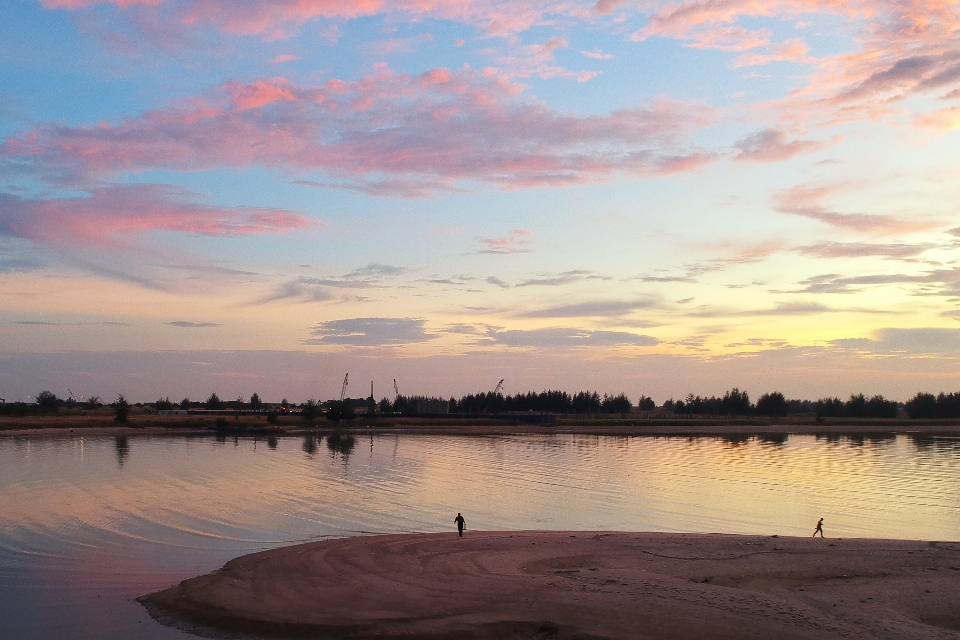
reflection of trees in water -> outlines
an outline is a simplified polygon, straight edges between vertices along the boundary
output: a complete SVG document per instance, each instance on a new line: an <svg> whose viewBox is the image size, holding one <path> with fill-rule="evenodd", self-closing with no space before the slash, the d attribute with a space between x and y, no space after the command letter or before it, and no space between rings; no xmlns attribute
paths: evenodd
<svg viewBox="0 0 960 640"><path fill-rule="evenodd" d="M736 447L747 443L752 439L752 435L742 434L730 434L719 437L721 438L719 439L729 446Z"/></svg>
<svg viewBox="0 0 960 640"><path fill-rule="evenodd" d="M784 445L788 439L788 434L777 433L775 434L766 434L759 436L759 439L762 444L773 445L778 447Z"/></svg>
<svg viewBox="0 0 960 640"><path fill-rule="evenodd" d="M846 442L857 447L861 447L866 444L879 445L886 443L893 443L896 439L896 433L861 433L857 434L847 434L842 438Z"/></svg>
<svg viewBox="0 0 960 640"><path fill-rule="evenodd" d="M908 437L918 451L928 453L960 453L960 438L939 436L915 434Z"/></svg>
<svg viewBox="0 0 960 640"><path fill-rule="evenodd" d="M278 440L276 436L268 436L267 443L268 447L272 450L276 450L278 445Z"/></svg>
<svg viewBox="0 0 960 640"><path fill-rule="evenodd" d="M326 443L328 448L334 456L340 455L347 459L352 452L356 444L355 439L351 436L343 436L339 434L334 434L327 437Z"/></svg>
<svg viewBox="0 0 960 640"><path fill-rule="evenodd" d="M117 436L115 439L115 447L119 465L122 466L129 454L129 449L128 438L125 436Z"/></svg>
<svg viewBox="0 0 960 640"><path fill-rule="evenodd" d="M308 434L304 436L302 447L304 452L310 455L314 455L318 451L317 437L312 434Z"/></svg>

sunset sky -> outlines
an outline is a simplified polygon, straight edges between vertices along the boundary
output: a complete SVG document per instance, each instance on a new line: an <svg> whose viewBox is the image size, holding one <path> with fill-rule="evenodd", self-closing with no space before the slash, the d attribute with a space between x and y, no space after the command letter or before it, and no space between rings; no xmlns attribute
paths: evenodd
<svg viewBox="0 0 960 640"><path fill-rule="evenodd" d="M403 393L449 394L490 390L504 377L506 393L553 388L671 397L746 388L753 398L776 388L791 397L880 393L904 401L918 391L960 390L960 7L955 0L711 0L674 2L594 0L6 0L0 3L0 398L19 400L42 390L142 400L262 395L268 400L335 397L348 371L352 396L393 396L393 377Z"/></svg>

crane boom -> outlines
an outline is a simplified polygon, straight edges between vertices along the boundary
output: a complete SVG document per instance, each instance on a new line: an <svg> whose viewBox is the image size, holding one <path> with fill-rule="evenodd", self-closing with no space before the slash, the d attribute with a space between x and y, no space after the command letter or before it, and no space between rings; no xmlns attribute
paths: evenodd
<svg viewBox="0 0 960 640"><path fill-rule="evenodd" d="M397 384L396 379L393 379L393 384L395 392L395 394L398 398L399 395L399 392Z"/></svg>
<svg viewBox="0 0 960 640"><path fill-rule="evenodd" d="M503 388L503 386L505 379L501 379L497 385L493 393L493 395L497 395L501 393Z"/></svg>
<svg viewBox="0 0 960 640"><path fill-rule="evenodd" d="M345 376L342 386L340 398L340 402L342 403L345 397L346 392L348 384L348 374L349 376L348 372Z"/></svg>

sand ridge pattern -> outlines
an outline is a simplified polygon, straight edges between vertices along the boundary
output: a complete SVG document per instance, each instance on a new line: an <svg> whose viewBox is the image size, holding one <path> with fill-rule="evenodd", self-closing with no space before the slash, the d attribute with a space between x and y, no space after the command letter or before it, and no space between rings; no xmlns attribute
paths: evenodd
<svg viewBox="0 0 960 640"><path fill-rule="evenodd" d="M497 638L816 639L960 639L960 543L680 534L559 532L467 532L462 539L455 532L348 538L277 549L237 558L212 574L187 580L175 587L139 599L159 622L208 637L493 639Z"/></svg>

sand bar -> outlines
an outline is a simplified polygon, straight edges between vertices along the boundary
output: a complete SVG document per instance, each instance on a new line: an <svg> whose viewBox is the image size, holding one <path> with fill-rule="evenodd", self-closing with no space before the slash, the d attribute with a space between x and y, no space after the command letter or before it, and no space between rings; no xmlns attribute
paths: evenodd
<svg viewBox="0 0 960 640"><path fill-rule="evenodd" d="M460 539L455 533L395 535L341 539L272 550L237 558L220 570L139 599L159 622L208 637L353 638L506 638L807 639L919 639L960 638L960 543L679 534L559 532L468 532Z"/></svg>

